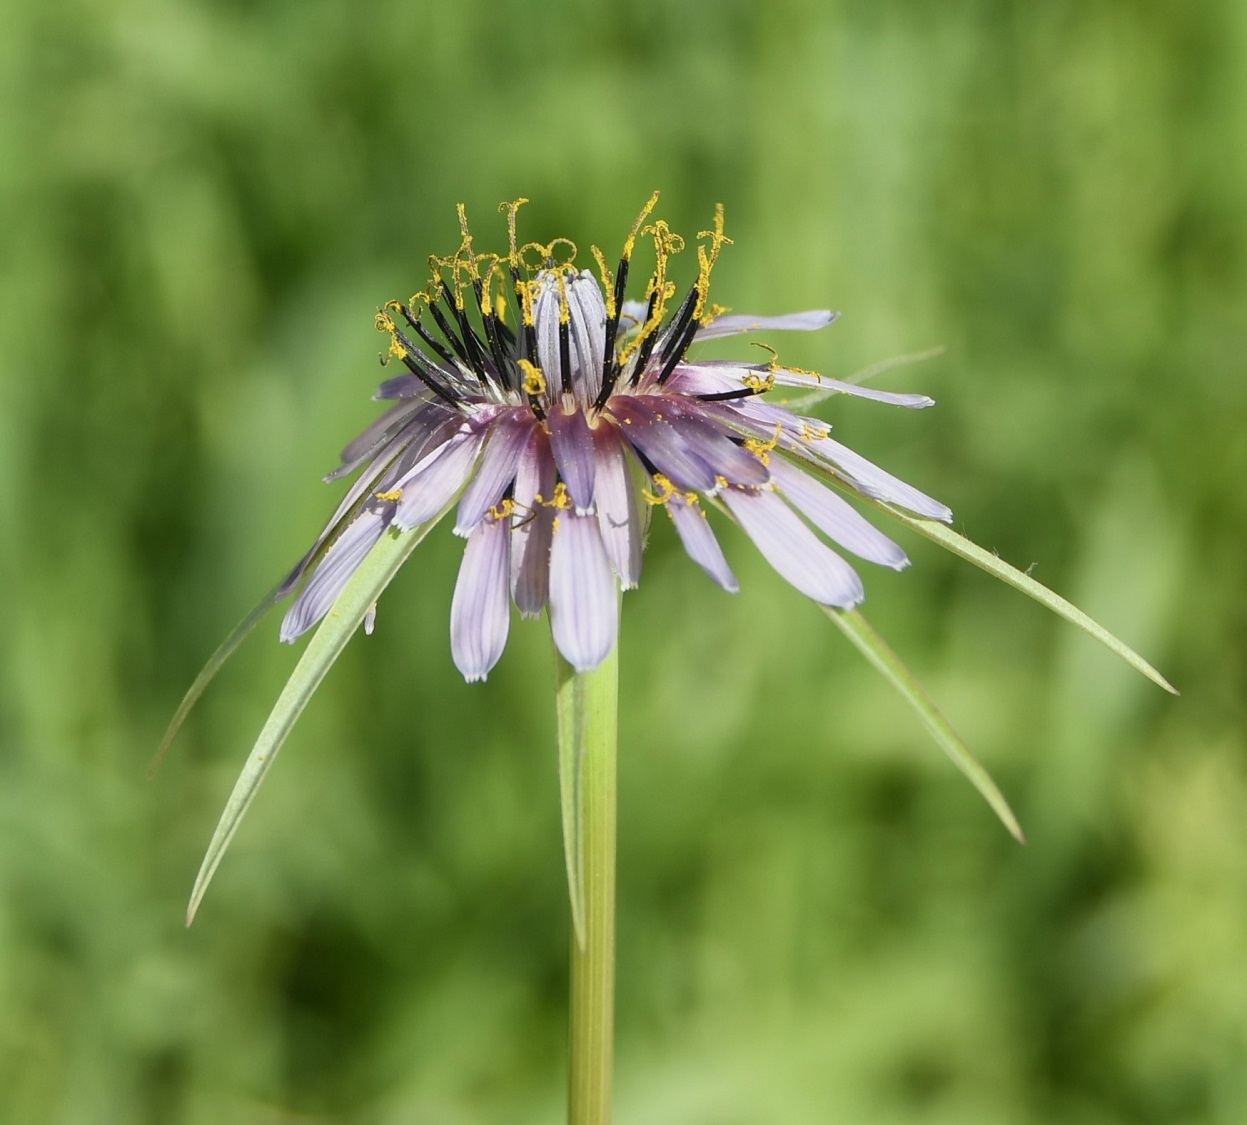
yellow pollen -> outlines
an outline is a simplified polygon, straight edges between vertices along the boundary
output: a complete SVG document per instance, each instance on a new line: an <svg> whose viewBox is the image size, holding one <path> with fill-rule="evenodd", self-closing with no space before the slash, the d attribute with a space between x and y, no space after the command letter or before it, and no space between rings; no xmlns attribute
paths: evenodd
<svg viewBox="0 0 1247 1125"><path fill-rule="evenodd" d="M512 202L500 204L499 211L507 214L509 254L508 261L511 268L518 268L520 263L517 248L516 225L517 225L516 216L519 207L529 202L527 198L522 197Z"/></svg>
<svg viewBox="0 0 1247 1125"><path fill-rule="evenodd" d="M642 490L642 496L647 503L653 506L665 505L677 492L671 481L664 474L656 473L653 478L654 483L660 491L656 495L646 490Z"/></svg>
<svg viewBox="0 0 1247 1125"><path fill-rule="evenodd" d="M763 376L756 372L750 372L741 379L744 386L759 394L772 390L775 384L775 372L770 372Z"/></svg>
<svg viewBox="0 0 1247 1125"><path fill-rule="evenodd" d="M561 481L556 484L554 493L549 500L540 501L546 506L559 510L570 510L573 506L566 484Z"/></svg>
<svg viewBox="0 0 1247 1125"><path fill-rule="evenodd" d="M506 498L496 505L490 508L487 514L487 518L495 522L505 520L509 520L516 508L514 501L510 498Z"/></svg>
<svg viewBox="0 0 1247 1125"><path fill-rule="evenodd" d="M526 394L535 396L545 393L547 386L544 376L539 368L526 359L521 358L516 361L523 375L523 388Z"/></svg>
<svg viewBox="0 0 1247 1125"><path fill-rule="evenodd" d="M763 442L759 439L750 439L744 442L744 448L755 454L764 466L769 464L769 455L779 444L782 434L782 423L776 423L775 436L768 442Z"/></svg>
<svg viewBox="0 0 1247 1125"><path fill-rule="evenodd" d="M654 191L635 221L625 242L622 256L624 260L630 260L638 233L659 199L659 191Z"/></svg>
<svg viewBox="0 0 1247 1125"><path fill-rule="evenodd" d="M706 327L721 316L730 310L728 306L712 304L706 312L700 317L700 323L702 327Z"/></svg>
<svg viewBox="0 0 1247 1125"><path fill-rule="evenodd" d="M396 502L400 500L402 496L402 489L396 489L390 491L374 493L377 500Z"/></svg>
<svg viewBox="0 0 1247 1125"><path fill-rule="evenodd" d="M593 244L591 251L599 269L602 281L602 286L605 298L607 320L613 320L616 315L613 278L607 266L603 253L597 246Z"/></svg>
<svg viewBox="0 0 1247 1125"><path fill-rule="evenodd" d="M710 275L723 244L732 244L732 240L724 236L724 209L722 203L715 205L714 225L712 230L698 232L698 239L710 239L709 249L702 245L698 246L699 277L696 286L698 296L693 312L693 317L700 320L709 294L710 284Z"/></svg>

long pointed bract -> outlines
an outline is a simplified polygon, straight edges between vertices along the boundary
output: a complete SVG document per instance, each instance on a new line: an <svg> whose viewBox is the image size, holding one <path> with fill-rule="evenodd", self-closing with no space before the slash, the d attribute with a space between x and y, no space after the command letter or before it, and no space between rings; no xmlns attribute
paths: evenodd
<svg viewBox="0 0 1247 1125"><path fill-rule="evenodd" d="M165 732L149 768L149 777L154 776L186 719L222 667L279 600L280 592L286 581L284 577L238 624L222 642L214 652L187 691Z"/></svg>
<svg viewBox="0 0 1247 1125"><path fill-rule="evenodd" d="M315 634L274 706L241 772L214 833L196 879L187 910L186 925L190 925L209 884L247 809L293 726L324 677L379 596L411 552L444 513L408 533L388 532L362 563Z"/></svg>
<svg viewBox="0 0 1247 1125"><path fill-rule="evenodd" d="M1020 842L1026 842L1021 827L1003 795L985 769L975 758L912 674L857 610L839 610L822 605L824 611L874 667L893 685L915 712L939 745L985 799L1011 834Z"/></svg>
<svg viewBox="0 0 1247 1125"><path fill-rule="evenodd" d="M1168 692L1175 695L1180 693L1154 667L1132 649L1085 613L1023 572L943 524L913 516L879 503L880 508L946 549L1017 589L1075 625L1106 647L1121 659Z"/></svg>

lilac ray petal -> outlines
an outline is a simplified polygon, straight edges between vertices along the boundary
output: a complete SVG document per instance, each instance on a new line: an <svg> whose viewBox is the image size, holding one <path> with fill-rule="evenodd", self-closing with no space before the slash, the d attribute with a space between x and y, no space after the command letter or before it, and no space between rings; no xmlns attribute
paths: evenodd
<svg viewBox="0 0 1247 1125"><path fill-rule="evenodd" d="M715 474L708 464L687 448L683 439L669 423L659 418L635 396L617 395L610 400L610 410L620 424L620 434L660 472L666 476L678 487L685 490L708 492L716 487Z"/></svg>
<svg viewBox="0 0 1247 1125"><path fill-rule="evenodd" d="M427 431L433 423L433 418L428 412L428 405L418 400L406 400L395 405L375 420L356 438L343 449L340 455L341 465L323 478L327 484L352 473L362 463L384 446L406 439L417 438Z"/></svg>
<svg viewBox="0 0 1247 1125"><path fill-rule="evenodd" d="M569 368L567 374L570 388L579 404L584 406L595 399L600 387L601 368L605 344L605 306L600 285L590 272L582 271L579 275L563 276L563 292L567 301L569 344L568 354ZM538 361L547 383L550 401L556 401L564 388L560 344L561 311L558 278L554 271L543 270L538 275L539 290L534 306L534 315Z"/></svg>
<svg viewBox="0 0 1247 1125"><path fill-rule="evenodd" d="M699 329L694 341L703 341L735 334L756 331L813 331L826 327L835 321L840 314L825 310L812 310L772 317L759 317L740 314L731 314L718 317L707 326Z"/></svg>
<svg viewBox="0 0 1247 1125"><path fill-rule="evenodd" d="M909 560L901 548L876 528L839 495L780 457L772 457L770 463L773 482L786 499L821 531L842 547L867 561L900 570L909 565Z"/></svg>
<svg viewBox="0 0 1247 1125"><path fill-rule="evenodd" d="M799 443L801 455L831 465L846 482L872 498L895 504L917 515L945 522L952 522L952 511L945 505L876 466L850 449L828 437L813 442Z"/></svg>
<svg viewBox="0 0 1247 1125"><path fill-rule="evenodd" d="M601 289L598 282L589 271L583 271L568 288L570 315L570 342L576 378L575 392L579 403L584 407L595 401L601 387L602 363L605 346L605 329L606 311Z"/></svg>
<svg viewBox="0 0 1247 1125"><path fill-rule="evenodd" d="M385 380L377 389L373 396L374 400L381 401L399 399L405 399L419 396L427 399L431 393L422 379L408 371Z"/></svg>
<svg viewBox="0 0 1247 1125"><path fill-rule="evenodd" d="M778 495L771 491L724 489L720 497L765 558L782 577L802 593L819 603L845 608L858 604L864 599L864 591L859 577L849 565L822 542Z"/></svg>
<svg viewBox="0 0 1247 1125"><path fill-rule="evenodd" d="M644 321L649 304L645 301L627 299L622 302L620 310L619 325L620 331L626 333L639 328Z"/></svg>
<svg viewBox="0 0 1247 1125"><path fill-rule="evenodd" d="M677 494L670 497L665 505L688 556L703 569L713 581L728 592L735 593L739 591L739 584L724 556L703 509L698 505L688 503L684 497Z"/></svg>
<svg viewBox="0 0 1247 1125"><path fill-rule="evenodd" d="M455 531L457 535L465 535L475 527L491 508L499 502L508 486L512 483L521 452L528 441L534 422L532 414L526 411L516 415L500 418L493 425L476 474L465 490L458 507Z"/></svg>
<svg viewBox="0 0 1247 1125"><path fill-rule="evenodd" d="M636 489L622 439L613 425L601 424L594 432L597 460L595 497L600 530L607 555L623 589L633 588L638 584L642 566L642 522Z"/></svg>
<svg viewBox="0 0 1247 1125"><path fill-rule="evenodd" d="M550 558L550 620L554 641L562 656L579 672L588 671L598 666L609 653L615 642L618 625L618 612L614 581L595 517L560 511L555 523Z"/></svg>
<svg viewBox="0 0 1247 1125"><path fill-rule="evenodd" d="M776 423L781 427L779 448L813 464L833 470L838 477L864 495L896 505L924 517L951 523L953 513L945 505L879 468L853 451L829 438L830 426L819 420L795 415L776 406L749 400L740 405L733 403L703 403L700 409L751 436L763 440L774 439Z"/></svg>
<svg viewBox="0 0 1247 1125"><path fill-rule="evenodd" d="M934 400L923 394L889 392L852 384L810 373L794 371L780 367L757 369L765 375L774 375L774 385L807 388L848 395L912 409L926 408L934 405Z"/></svg>
<svg viewBox="0 0 1247 1125"><path fill-rule="evenodd" d="M578 512L583 515L592 508L594 494L595 458L593 435L583 411L575 407L569 412L560 405L554 405L547 416L552 454L561 478L565 483Z"/></svg>
<svg viewBox="0 0 1247 1125"><path fill-rule="evenodd" d="M667 391L691 396L722 393L739 390L742 384L741 380L749 371L748 366L739 364L723 365L711 363L692 364L680 362L674 369L664 386Z"/></svg>
<svg viewBox="0 0 1247 1125"><path fill-rule="evenodd" d="M545 606L548 598L550 555L554 511L536 499L539 495L547 501L554 493L556 473L547 433L536 427L531 433L517 465L513 497L516 510L512 519L511 574L512 596L522 616L531 617L538 615Z"/></svg>
<svg viewBox="0 0 1247 1125"><path fill-rule="evenodd" d="M462 428L454 437L427 455L397 485L402 494L394 521L399 530L408 530L432 518L446 506L470 476L483 438L481 434Z"/></svg>
<svg viewBox="0 0 1247 1125"><path fill-rule="evenodd" d="M282 642L291 643L323 618L364 559L380 539L395 512L392 501L364 511L352 522L319 565L308 583L292 604L282 623L280 637Z"/></svg>
<svg viewBox="0 0 1247 1125"><path fill-rule="evenodd" d="M452 657L456 666L468 682L484 680L500 658L505 647L509 629L510 611L508 595L510 524L508 519L488 518L479 523L468 537L452 601L450 623Z"/></svg>
<svg viewBox="0 0 1247 1125"><path fill-rule="evenodd" d="M674 396L639 396L641 401L653 409L656 417L669 423L683 441L685 448L709 467L716 476L721 476L734 484L758 486L769 482L769 472L759 457L734 441L729 430L694 406Z"/></svg>
<svg viewBox="0 0 1247 1125"><path fill-rule="evenodd" d="M284 579L275 596L278 601L287 596L300 580L310 564L327 541L341 529L344 518L370 488L376 487L383 492L385 477L393 478L395 455L392 450L386 449L380 454L353 483L331 518L325 525L313 545Z"/></svg>

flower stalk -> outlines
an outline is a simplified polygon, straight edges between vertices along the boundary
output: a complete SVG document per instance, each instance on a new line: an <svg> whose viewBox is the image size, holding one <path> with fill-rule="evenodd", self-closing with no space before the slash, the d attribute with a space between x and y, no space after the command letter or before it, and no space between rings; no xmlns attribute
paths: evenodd
<svg viewBox="0 0 1247 1125"><path fill-rule="evenodd" d="M615 957L616 767L618 692L617 646L596 669L578 673L557 651L557 718L564 829L571 907L569 1026L569 1125L608 1125L611 1114Z"/></svg>

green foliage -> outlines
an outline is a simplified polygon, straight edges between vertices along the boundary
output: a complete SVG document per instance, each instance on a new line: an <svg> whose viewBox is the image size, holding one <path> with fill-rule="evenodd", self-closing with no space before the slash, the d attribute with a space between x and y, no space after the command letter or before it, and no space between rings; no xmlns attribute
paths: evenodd
<svg viewBox="0 0 1247 1125"><path fill-rule="evenodd" d="M1009 795L1031 842L1018 849L881 678L727 526L722 537L743 591L733 600L707 582L657 520L640 589L624 597L621 659L618 1096L620 1122L1227 1122L1247 1118L1247 880L1242 548L1247 526L1243 311L1247 298L1247 22L1236 0L1171 5L974 3L589 5L333 3L7 3L0 46L0 577L6 627L0 670L0 1118L35 1123L557 1121L562 1107L567 919L549 637L517 622L505 659L483 687L462 684L447 652L449 603L461 543L442 527L428 537L381 600L375 635L351 642L301 719L190 932L182 912L205 841L265 716L297 661L267 619L213 684L153 782L143 775L169 715L226 629L306 548L342 492L317 481L374 411L376 305L422 286L425 256L457 246L454 203L465 201L481 246L505 236L497 201L528 195L523 230L615 250L651 189L675 228L691 235L723 200L733 243L716 267L714 299L758 314L829 305L846 313L827 333L771 339L785 362L839 376L943 343L944 356L882 375L877 385L931 393L939 407L915 414L836 397L818 407L846 443L954 507L957 529L1078 605L1153 661L1184 693L1174 701L1055 616L901 528L913 567L867 574L867 614Z"/></svg>

